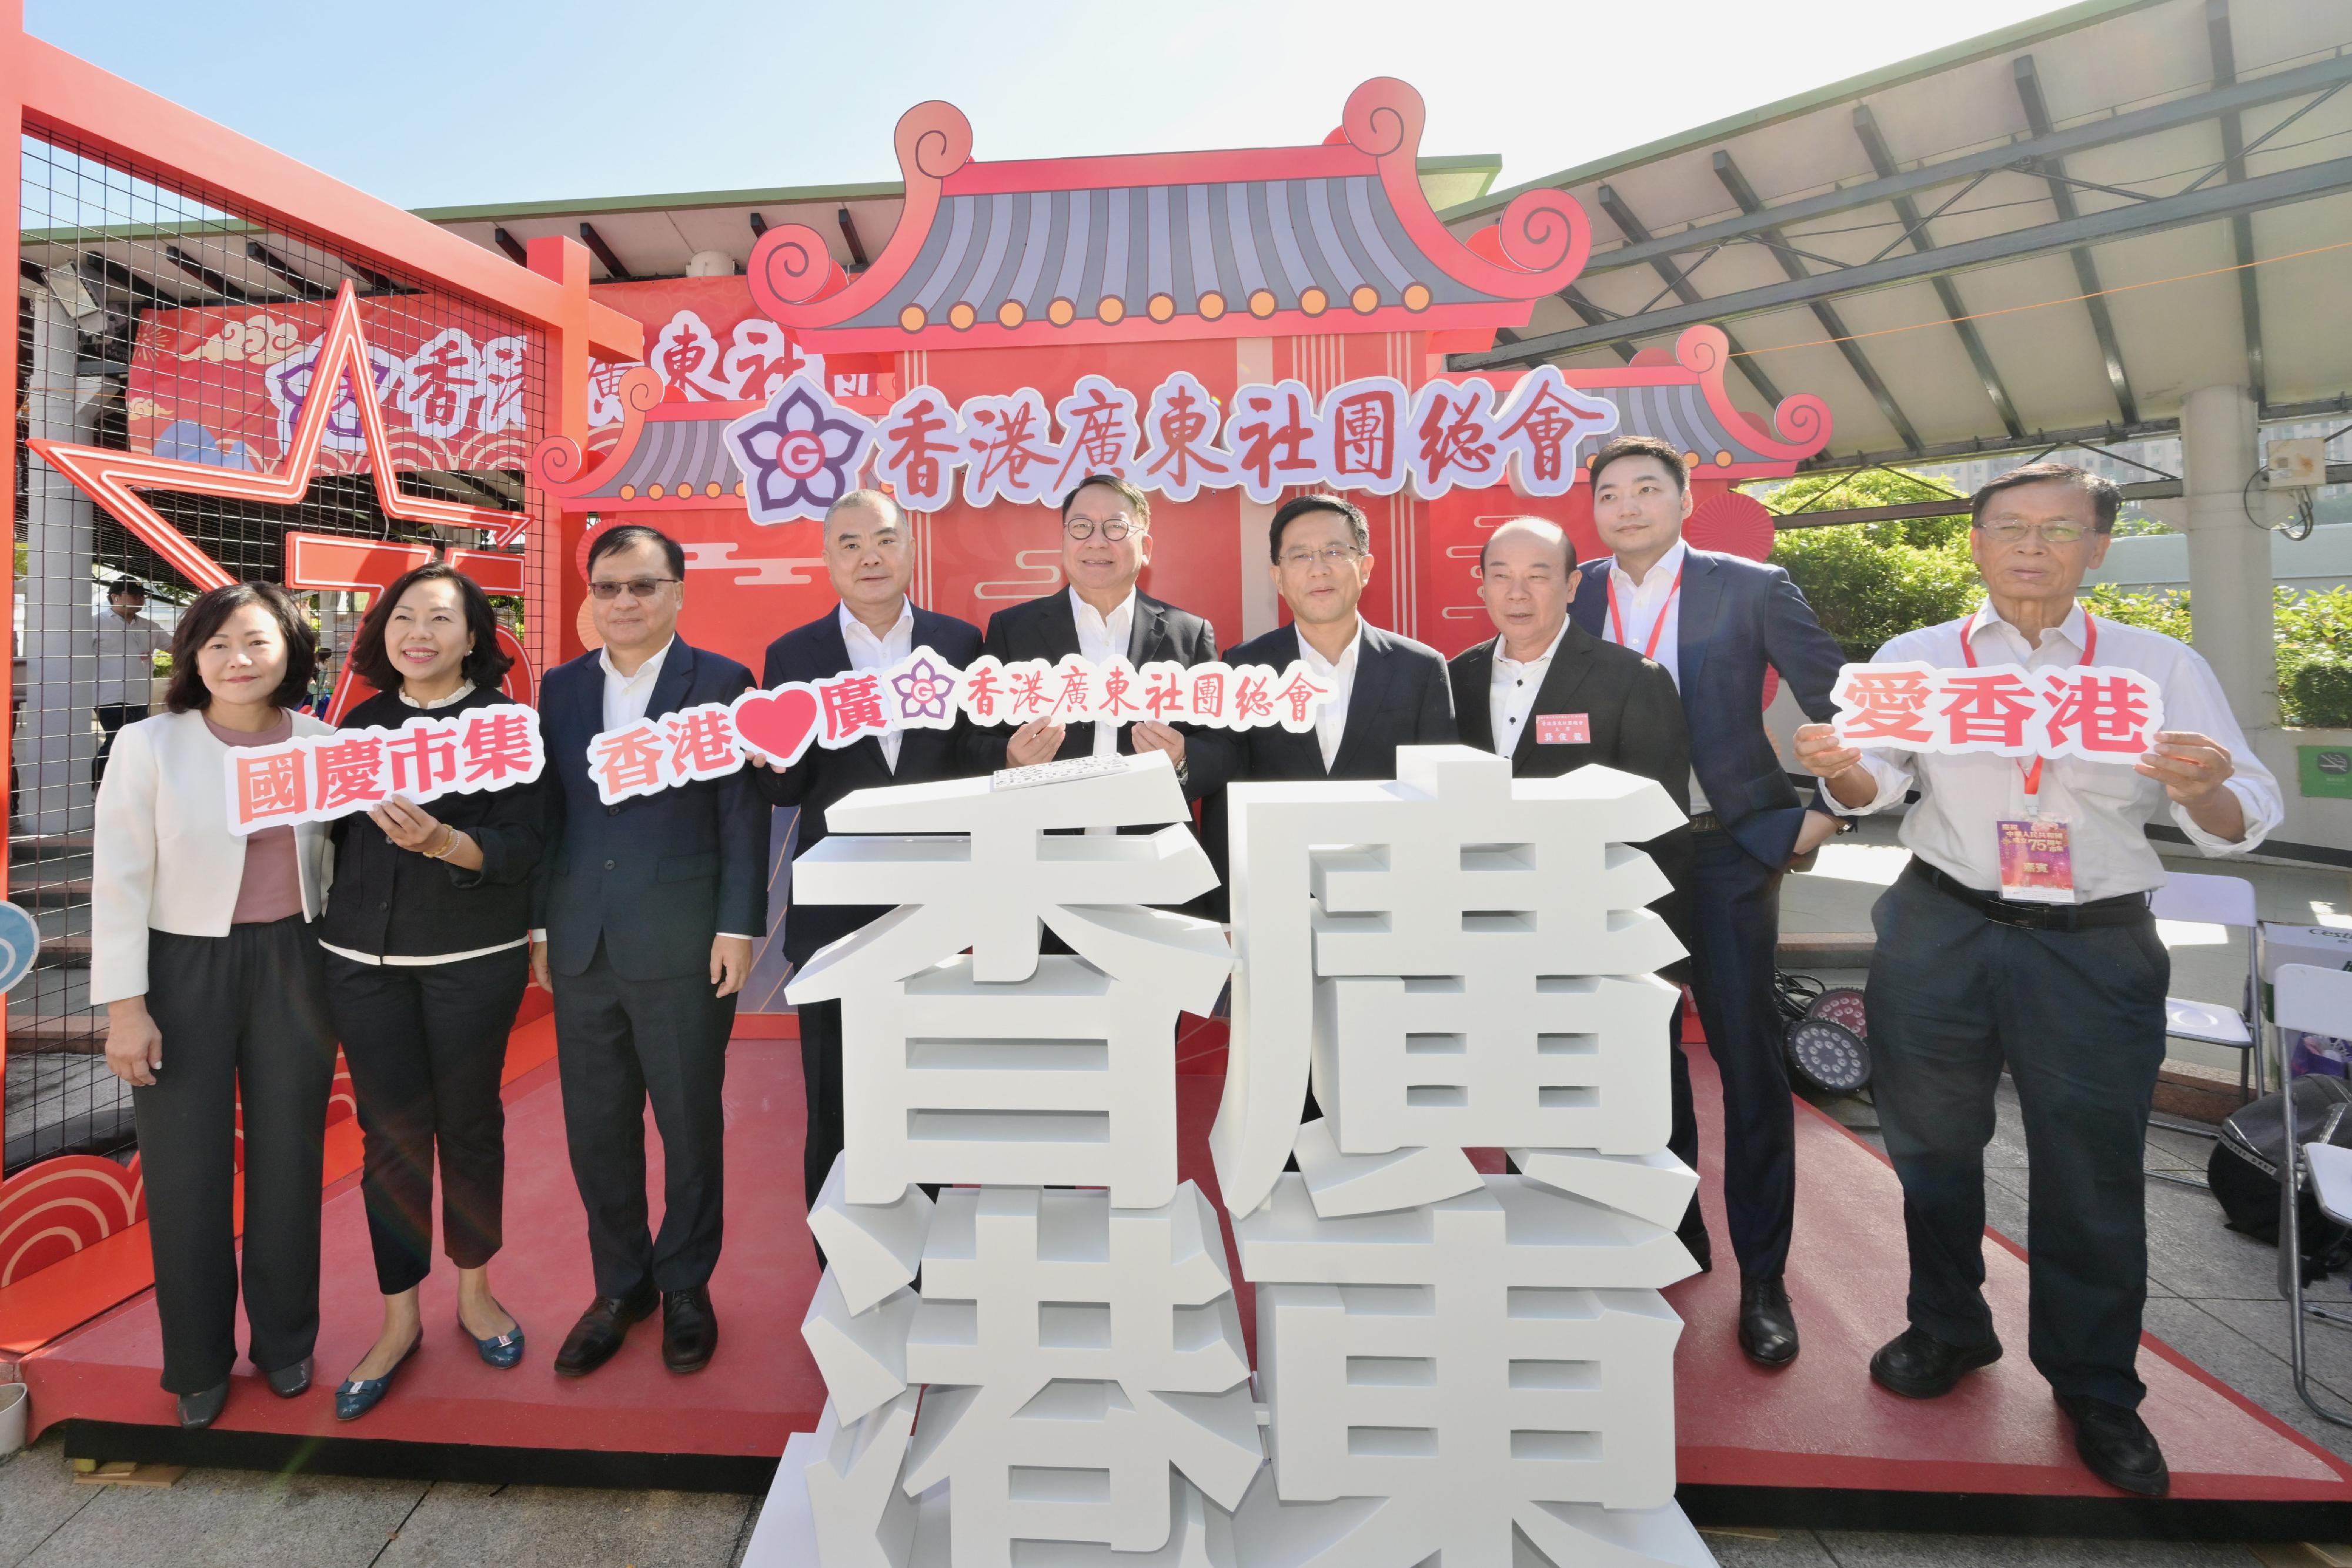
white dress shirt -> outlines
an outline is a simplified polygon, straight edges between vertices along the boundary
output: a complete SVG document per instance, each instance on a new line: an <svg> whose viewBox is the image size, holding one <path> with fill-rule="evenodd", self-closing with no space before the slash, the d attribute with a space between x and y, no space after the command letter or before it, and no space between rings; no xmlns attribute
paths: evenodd
<svg viewBox="0 0 2352 1568"><path fill-rule="evenodd" d="M887 632L878 638L844 604L838 608L838 620L853 670L866 673L877 672L887 668L911 654L914 621L910 601L902 595L900 614ZM894 775L902 740L901 731L888 730L876 737L888 768Z"/></svg>
<svg viewBox="0 0 2352 1568"><path fill-rule="evenodd" d="M154 653L169 648L171 636L143 616L125 621L110 607L97 612L92 642L98 670L93 706L148 706L151 696Z"/></svg>
<svg viewBox="0 0 2352 1568"><path fill-rule="evenodd" d="M2166 873L2143 828L2162 805L2189 840L2210 857L2242 852L2257 846L2284 817L2277 781L2248 745L2207 662L2184 643L2159 633L2102 618L2096 625L2095 663L2136 670L2156 679L2163 692L2165 728L2203 734L2229 749L2237 772L2224 783L2242 801L2245 835L2235 843L2208 833L2157 782L2126 765L2059 757L2043 761L2038 805L2040 814L2066 821L2075 896L2080 903L2150 890L2166 883ZM1867 814L1901 802L1913 787L1922 795L1902 823L1898 838L1921 859L1973 889L1994 894L2001 886L1995 822L2030 817L2019 759L1992 755L1919 754L1902 749L1864 750L1861 763L1879 788L1862 807L1845 807L1825 788L1821 798L1841 814ZM2087 617L2079 604L2035 646L1987 604L1973 643L1979 664L2017 664L2032 671L2083 663ZM1903 634L1881 648L1874 662L1918 660L1943 668L1966 664L1960 639L1972 616Z"/></svg>
<svg viewBox="0 0 2352 1568"><path fill-rule="evenodd" d="M1679 587L1687 555L1687 546L1679 540L1651 567L1643 582L1637 585L1612 556L1608 566L1611 600L1616 610L1604 618L1604 633L1607 639L1643 653L1664 666L1679 688L1679 621L1681 600ZM1693 816L1711 810L1694 768L1689 780L1690 808ZM1628 624L1618 624L1617 615L1622 613Z"/></svg>
<svg viewBox="0 0 2352 1568"><path fill-rule="evenodd" d="M1330 693L1316 717L1316 734L1327 774L1333 766L1345 733L1349 704L1357 672L1364 622L1358 615L1350 640L1337 663L1325 659L1302 632L1297 634L1300 658L1311 674L1328 687Z"/></svg>
<svg viewBox="0 0 2352 1568"><path fill-rule="evenodd" d="M1540 656L1522 662L1512 659L1505 653L1505 642L1499 635L1495 642L1489 690L1490 723L1496 755L1508 758L1514 755L1522 732L1569 623L1566 616Z"/></svg>
<svg viewBox="0 0 2352 1568"><path fill-rule="evenodd" d="M1100 665L1129 653L1136 603L1135 591L1131 587L1128 595L1107 617L1095 610L1073 589L1068 591L1076 622L1080 656ZM1097 720L1091 755L1100 757L1117 754L1119 722L1113 720Z"/></svg>

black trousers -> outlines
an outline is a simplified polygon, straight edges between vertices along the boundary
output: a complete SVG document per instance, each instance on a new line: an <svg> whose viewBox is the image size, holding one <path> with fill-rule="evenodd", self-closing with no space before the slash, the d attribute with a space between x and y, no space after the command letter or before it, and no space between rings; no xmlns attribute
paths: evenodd
<svg viewBox="0 0 2352 1568"><path fill-rule="evenodd" d="M806 1104L806 1124L803 1158L804 1199L812 1210L835 1160L845 1148L842 1019L839 1001L828 1000L800 1005L796 1009Z"/></svg>
<svg viewBox="0 0 2352 1568"><path fill-rule="evenodd" d="M603 942L580 976L556 976L554 1010L568 1146L575 1181L587 1212L590 1248L598 1293L626 1298L649 1282L665 1292L706 1285L720 1253L724 1202L722 1096L728 1043L737 1009L734 996L720 999L703 973L655 980L629 980L618 975ZM649 1102L661 1139L665 1169L665 1211L657 1237L649 1231L643 1114Z"/></svg>
<svg viewBox="0 0 2352 1568"><path fill-rule="evenodd" d="M1783 1274L1790 1245L1795 1186L1793 1105L1774 988L1781 868L1767 866L1748 854L1729 834L1719 831L1695 834L1690 924L1692 983L1700 1019L1721 1080L1724 1106L1724 1197L1729 1237L1744 1279L1770 1280ZM1689 1092L1685 1078L1676 1096L1685 1101ZM1687 1135L1695 1151L1696 1127Z"/></svg>
<svg viewBox="0 0 2352 1568"><path fill-rule="evenodd" d="M362 1189L379 1287L387 1296L414 1289L429 1274L436 1147L443 1183L443 1239L447 1257L461 1270L483 1267L501 1248L505 1158L500 1082L508 1039L528 980L528 948L518 948L457 962L426 966L368 966L329 952L325 961L331 1014L351 1070L364 1142Z"/></svg>
<svg viewBox="0 0 2352 1568"><path fill-rule="evenodd" d="M103 733L93 759L91 779L94 788L101 783L116 736L123 726L149 716L150 707L146 703L136 704L98 705L94 709Z"/></svg>
<svg viewBox="0 0 2352 1568"><path fill-rule="evenodd" d="M175 1395L201 1393L225 1381L237 1358L234 1322L239 1291L239 1257L234 1220L238 1105L242 1100L245 1202L242 1269L250 1360L266 1373L291 1366L312 1354L318 1331L322 1141L336 1049L326 1005L322 957L310 925L299 915L268 924L238 925L218 939L150 931L147 1005L161 1034L163 1064L153 1085L132 1090L163 1346L163 1388Z"/></svg>
<svg viewBox="0 0 2352 1568"><path fill-rule="evenodd" d="M1880 897L1873 914L1877 943L1866 993L1874 1092L1889 1153L1902 1183L1910 1266L1909 1323L1953 1345L1979 1345L1994 1335L1983 1293L1984 1147L1995 1131L1995 1091L2005 1063L2017 1087L2028 1145L2032 1362L2057 1392L2136 1407L2145 1392L2135 1368L2147 1292L2144 1145L2154 1085L2163 1059L2169 961L2150 921L2072 932L2024 930L1992 922L1947 894L1906 874Z"/></svg>

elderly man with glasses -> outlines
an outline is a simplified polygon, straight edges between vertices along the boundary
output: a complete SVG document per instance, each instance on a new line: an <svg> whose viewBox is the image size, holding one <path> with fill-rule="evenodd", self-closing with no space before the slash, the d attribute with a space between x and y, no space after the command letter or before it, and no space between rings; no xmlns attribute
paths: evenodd
<svg viewBox="0 0 2352 1568"><path fill-rule="evenodd" d="M2137 764L1848 748L1824 723L1796 730L1796 754L1842 812L1884 810L1919 792L1899 831L1914 859L1873 911L1877 942L1866 992L1874 1094L1889 1154L1903 1185L1910 1269L1907 1328L1873 1357L1870 1375L1897 1396L1932 1399L2003 1354L1982 1290L1983 1149L1995 1129L1995 1090L2005 1067L2016 1084L2031 1162L2029 1355L2074 1427L2078 1453L2095 1475L2126 1492L2162 1496L2169 1477L2158 1443L2137 1412L2146 1391L2136 1371L2147 1278L2143 1146L2164 1044L2169 963L2145 897L2167 877L2144 828L2159 810L2206 856L2244 852L2259 844L2283 816L2277 782L2250 750L2207 662L2171 637L2090 615L2074 599L2084 576L2105 557L2121 498L2113 483L2065 464L2013 468L1972 497L1971 550L1988 596L1971 615L1894 638L1876 658L1939 667L2019 665L2032 673L2089 664L2140 671L2161 687L2166 729ZM2030 829L2038 852L2003 853Z"/></svg>
<svg viewBox="0 0 2352 1568"><path fill-rule="evenodd" d="M719 1336L708 1284L719 1255L724 1206L721 1103L728 1041L757 937L766 931L770 811L744 770L604 805L590 773L590 744L595 735L704 703L729 703L751 686L748 669L676 635L686 591L683 549L651 527L614 527L591 543L586 568L590 615L602 647L547 672L539 704L548 764L546 845L533 894L532 975L552 993L568 1149L585 1213L597 1296L566 1338L553 1365L568 1377L590 1374L618 1352L631 1325L662 1309L664 1362L673 1372L696 1372L709 1362ZM649 1230L644 1119L648 1102L662 1142L666 1206L657 1235Z"/></svg>

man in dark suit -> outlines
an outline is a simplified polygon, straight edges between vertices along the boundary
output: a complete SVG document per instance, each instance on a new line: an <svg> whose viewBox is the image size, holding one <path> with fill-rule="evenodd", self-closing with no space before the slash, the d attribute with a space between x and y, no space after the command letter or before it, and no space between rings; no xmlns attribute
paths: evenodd
<svg viewBox="0 0 2352 1568"><path fill-rule="evenodd" d="M893 498L877 490L849 491L832 505L824 521L824 552L828 576L841 601L835 610L776 639L766 651L762 686L823 679L851 671L881 671L922 648L961 668L981 653L981 632L964 621L913 606L907 593L913 560L903 515ZM833 804L859 789L960 777L965 737L961 729L917 729L865 737L838 750L814 747L788 768L755 762L754 785L771 806L798 808L796 849L803 853L827 835L824 814ZM805 1200L812 1208L844 1144L841 1015L837 999L803 1004L797 1010L807 1108L803 1178ZM812 904L789 910L784 925L783 953L796 969L822 948L886 914L884 907Z"/></svg>
<svg viewBox="0 0 2352 1568"><path fill-rule="evenodd" d="M1447 666L1462 742L1511 758L1513 777L1554 778L1591 763L1612 768L1659 782L1681 811L1688 812L1689 749L1673 678L1656 663L1583 632L1570 622L1568 611L1576 579L1574 545L1556 523L1527 516L1504 521L1486 540L1480 557L1480 594L1498 635L1457 655ZM1655 907L1688 949L1692 833L1683 826L1643 845L1674 887ZM1697 1133L1678 1007L1668 1021L1672 1111L1669 1150L1695 1171L1698 1165ZM1702 1269L1712 1269L1711 1245L1695 1194L1677 1232ZM1679 983L1687 965L1677 964L1664 977Z"/></svg>
<svg viewBox="0 0 2352 1568"><path fill-rule="evenodd" d="M1005 663L1039 658L1052 663L1073 653L1098 663L1124 654L1134 666L1166 660L1188 666L1216 660L1214 632L1206 620L1150 597L1136 585L1151 555L1150 504L1144 493L1117 475L1094 475L1081 481L1063 501L1062 567L1067 588L997 612L990 618L982 652ZM974 771L1026 766L1056 758L1155 750L1168 753L1189 800L1198 800L1221 783L1222 747L1193 746L1191 729L1153 721L1095 721L1072 727L1034 719L1017 727L974 727L966 754Z"/></svg>
<svg viewBox="0 0 2352 1568"><path fill-rule="evenodd" d="M590 546L590 612L603 648L549 671L541 689L541 714L551 779L547 850L534 892L533 977L552 992L569 1154L586 1214L598 1297L572 1330L554 1363L560 1375L585 1375L618 1351L630 1326L662 1307L664 1362L675 1372L699 1371L714 1352L719 1333L707 1286L720 1252L723 1214L722 1084L737 994L749 974L755 938L765 931L769 811L743 771L604 805L588 768L596 734L704 703L728 703L751 687L745 667L675 637L684 598L684 551L650 528L625 526L603 534ZM648 1232L643 1120L648 1099L663 1141L666 1210L657 1238Z"/></svg>
<svg viewBox="0 0 2352 1568"><path fill-rule="evenodd" d="M1743 1273L1738 1341L1752 1362L1771 1368L1793 1363L1801 1343L1783 1281L1795 1187L1793 1110L1774 986L1780 879L1790 862L1838 831L1836 818L1803 805L1762 723L1765 670L1776 668L1808 716L1825 721L1835 709L1830 695L1843 656L1780 568L1685 546L1681 528L1693 506L1681 453L1657 438L1629 434L1606 444L1591 467L1595 525L1615 556L1585 570L1571 614L1580 630L1641 652L1665 667L1679 690L1693 765L1692 969L1699 1014L1724 1086L1725 1198L1731 1239Z"/></svg>
<svg viewBox="0 0 2352 1568"><path fill-rule="evenodd" d="M1265 664L1279 670L1298 660L1331 692L1312 729L1297 733L1275 726L1203 738L1226 754L1218 770L1228 780L1393 779L1397 747L1451 743L1456 737L1454 706L1443 656L1422 643L1371 626L1361 618L1357 607L1374 568L1364 512L1339 496L1317 493L1294 498L1275 513L1270 530L1271 575L1293 621L1224 652L1227 664ZM1223 789L1203 802L1203 834L1223 883L1228 850Z"/></svg>

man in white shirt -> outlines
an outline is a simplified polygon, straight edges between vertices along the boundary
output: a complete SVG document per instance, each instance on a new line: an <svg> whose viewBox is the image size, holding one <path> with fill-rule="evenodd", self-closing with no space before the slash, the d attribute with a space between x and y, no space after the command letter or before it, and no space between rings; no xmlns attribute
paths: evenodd
<svg viewBox="0 0 2352 1568"><path fill-rule="evenodd" d="M118 578L109 588L108 609L97 614L91 641L98 673L93 708L103 733L92 763L92 788L101 784L116 735L124 725L149 716L154 654L170 647L170 634L141 614L145 601L145 589L135 578Z"/></svg>
<svg viewBox="0 0 2352 1568"><path fill-rule="evenodd" d="M841 601L835 609L775 640L766 651L762 686L823 679L851 671L879 673L922 648L958 668L968 666L980 653L980 632L964 621L915 607L908 595L915 556L906 518L892 497L877 490L851 490L832 504L823 525L827 575ZM867 737L840 750L813 747L789 768L756 764L752 782L770 805L795 810L796 854L825 837L824 813L834 803L860 789L960 777L967 737L961 725L949 731L920 729ZM829 999L796 1009L807 1110L803 1152L804 1197L812 1208L844 1145L841 1005ZM785 957L796 968L824 947L886 914L884 907L813 904L786 910L782 941Z"/></svg>
<svg viewBox="0 0 2352 1568"><path fill-rule="evenodd" d="M1937 1397L2003 1353L1982 1293L1983 1147L1994 1132L1994 1091L2005 1066L2016 1083L2032 1161L2030 1355L2074 1426L2078 1453L2100 1479L2135 1494L2163 1495L2169 1477L2158 1443L2136 1412L2145 1392L2135 1367L2147 1288L2143 1151L2153 1088L2163 1060L2169 962L2144 896L2166 879L2143 828L2160 807L2205 855L2240 853L2259 844L2283 816L2277 783L2248 747L2205 660L2170 637L2087 615L2074 599L2083 577L2105 557L2121 497L2113 483L2067 465L2034 464L1997 477L1972 498L1971 549L1989 597L1971 616L1894 638L1876 662L1920 660L1940 668L2014 664L2033 671L2091 664L2136 669L2158 682L2168 728L2137 764L1848 748L1822 723L1797 730L1797 754L1842 811L1874 812L1921 793L1900 829L1914 861L1873 912L1878 938L1866 994L1874 1094L1889 1154L1903 1185L1910 1260L1909 1327L1873 1357L1872 1377L1895 1394ZM2029 873L2000 845L2030 823L2042 847Z"/></svg>

